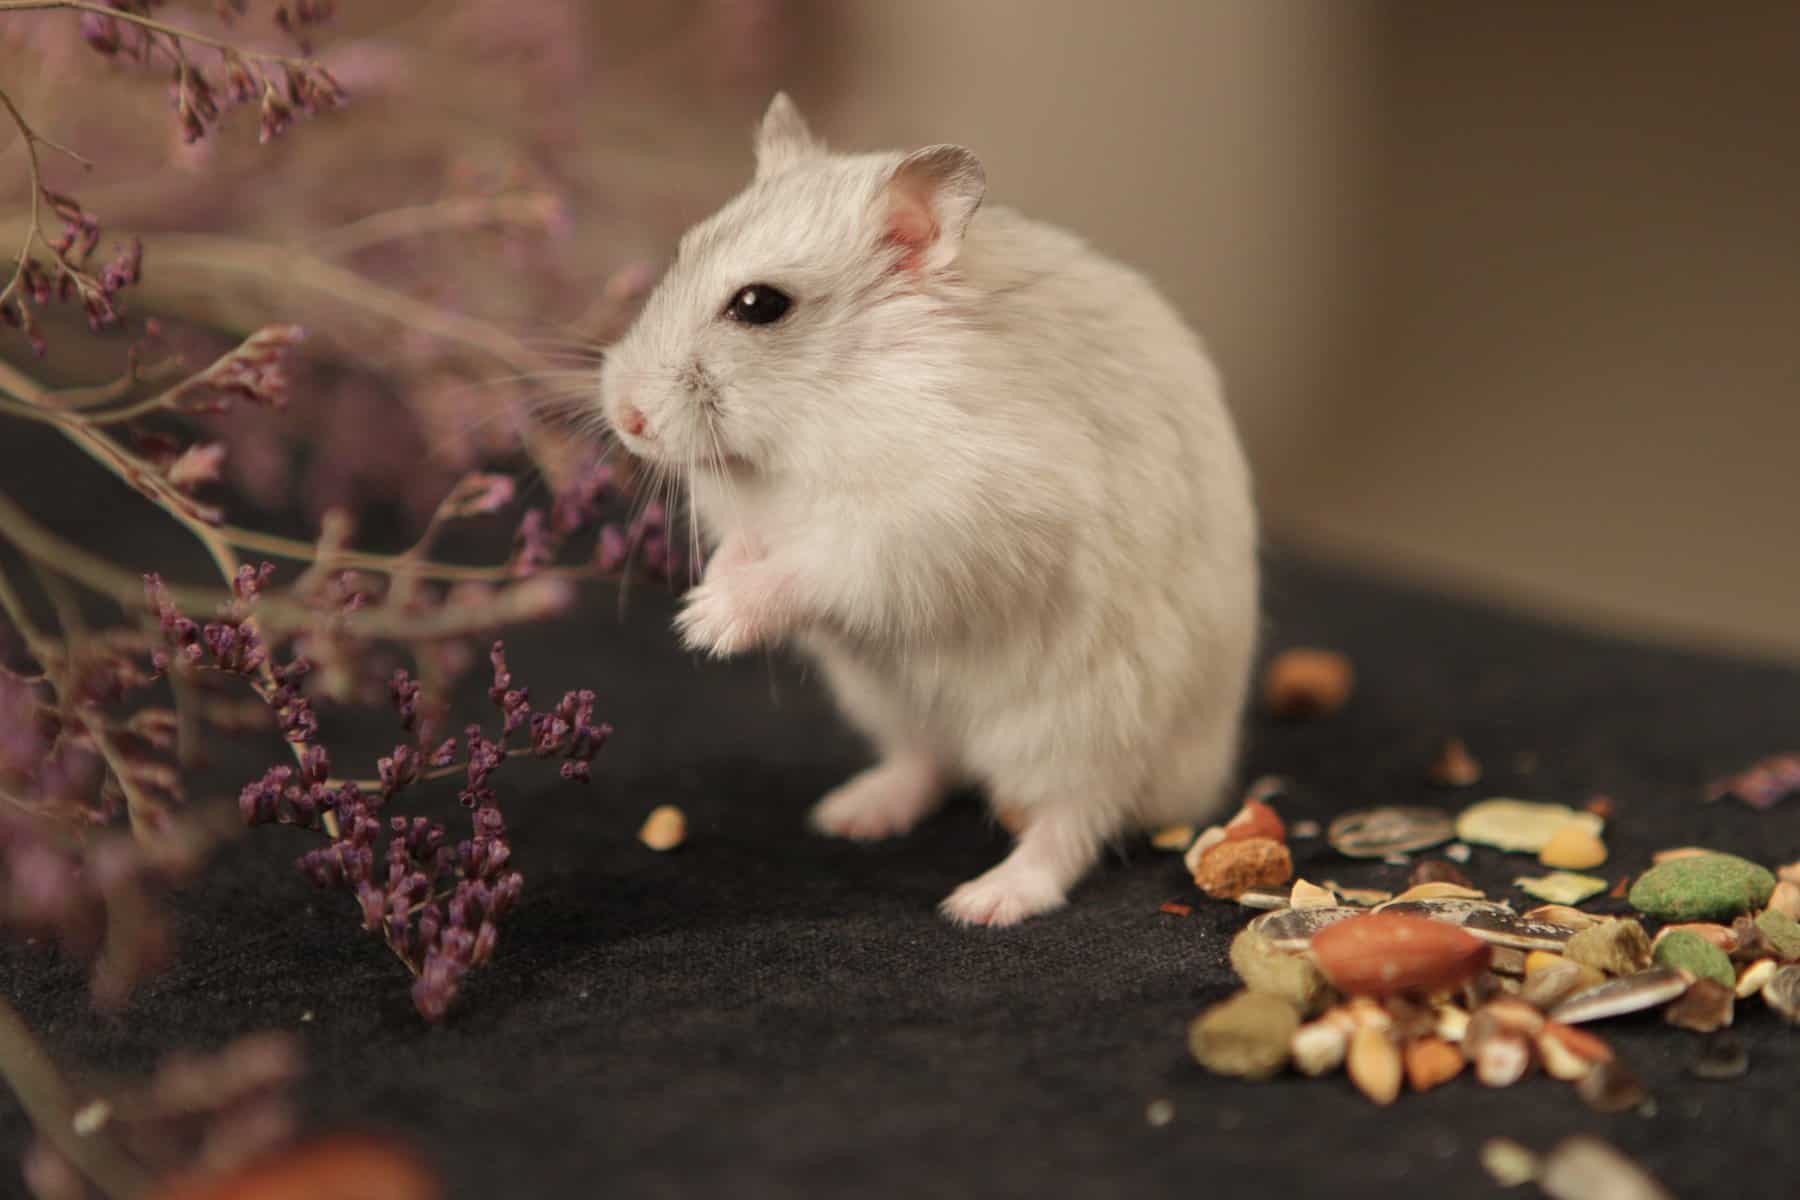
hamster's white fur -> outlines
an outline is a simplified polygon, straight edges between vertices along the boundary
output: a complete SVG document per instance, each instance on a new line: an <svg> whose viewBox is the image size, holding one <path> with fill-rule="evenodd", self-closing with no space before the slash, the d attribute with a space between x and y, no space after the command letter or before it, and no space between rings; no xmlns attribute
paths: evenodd
<svg viewBox="0 0 1800 1200"><path fill-rule="evenodd" d="M811 823L825 833L868 840L907 832L960 783L978 783L1018 835L1008 858L943 901L943 912L962 923L1006 925L1059 906L1111 840L1129 831L1204 819L1219 810L1234 767L1258 617L1256 529L1248 471L1212 365L1197 338L1149 282L1069 234L983 202L984 172L968 150L941 145L914 154L832 155L812 137L788 98L778 95L761 124L755 180L719 212L684 235L675 262L603 366L601 408L629 450L685 478L713 556L676 623L687 644L719 656L790 642L818 661L846 716L872 740L881 760L820 800ZM792 307L774 324L752 324L727 313L734 294L754 283L787 294Z"/></svg>

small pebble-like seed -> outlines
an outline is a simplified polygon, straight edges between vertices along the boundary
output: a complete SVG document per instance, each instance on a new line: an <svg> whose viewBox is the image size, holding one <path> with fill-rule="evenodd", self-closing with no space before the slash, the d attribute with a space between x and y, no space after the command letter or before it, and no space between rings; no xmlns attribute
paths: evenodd
<svg viewBox="0 0 1800 1200"><path fill-rule="evenodd" d="M1434 1019L1433 1034L1440 1039L1453 1043L1460 1043L1464 1038L1471 1019L1467 1011L1453 1004L1441 1004L1434 1009Z"/></svg>
<svg viewBox="0 0 1800 1200"><path fill-rule="evenodd" d="M1493 1088L1509 1087L1523 1079L1532 1065L1531 1043L1524 1035L1508 1032L1486 1039L1474 1053L1475 1077L1485 1086Z"/></svg>
<svg viewBox="0 0 1800 1200"><path fill-rule="evenodd" d="M1749 1058L1747 1049L1741 1040L1732 1034L1722 1032L1706 1038L1690 1068L1691 1074L1703 1080L1718 1081L1740 1078L1748 1072Z"/></svg>
<svg viewBox="0 0 1800 1200"><path fill-rule="evenodd" d="M1546 1073L1553 1078L1567 1082L1579 1081L1594 1069L1595 1063L1571 1050L1562 1040L1546 1032L1539 1035L1535 1043L1539 1059Z"/></svg>
<svg viewBox="0 0 1800 1200"><path fill-rule="evenodd" d="M1452 1044L1439 1038L1429 1036L1414 1040L1406 1045L1403 1054L1405 1072L1409 1086L1414 1092L1426 1092L1451 1080L1461 1072L1465 1061L1461 1052Z"/></svg>
<svg viewBox="0 0 1800 1200"><path fill-rule="evenodd" d="M1331 1073L1342 1067L1348 1050L1349 1036L1341 1022L1323 1018L1302 1026L1295 1032L1290 1047L1292 1060L1297 1069L1308 1076L1317 1077Z"/></svg>
<svg viewBox="0 0 1800 1200"><path fill-rule="evenodd" d="M1393 1103L1399 1094L1403 1075L1402 1054L1386 1031L1370 1026L1362 1026L1351 1039L1346 1059L1346 1068L1354 1084L1372 1101L1383 1106Z"/></svg>
<svg viewBox="0 0 1800 1200"><path fill-rule="evenodd" d="M1317 821L1309 820L1302 820L1293 823L1289 828L1290 837L1298 839L1310 839L1319 837L1323 829Z"/></svg>
<svg viewBox="0 0 1800 1200"><path fill-rule="evenodd" d="M639 831L639 840L647 847L660 853L672 850L684 843L687 827L685 815L680 808L673 805L664 805L656 808L649 814Z"/></svg>
<svg viewBox="0 0 1800 1200"><path fill-rule="evenodd" d="M1168 1125L1173 1119L1175 1115L1175 1109L1173 1103L1166 1099L1158 1099L1150 1103L1146 1109L1146 1121L1152 1128L1160 1128Z"/></svg>
<svg viewBox="0 0 1800 1200"><path fill-rule="evenodd" d="M1288 718L1322 716L1334 713L1346 703L1354 688L1354 669L1350 659L1339 652L1312 648L1293 648L1277 654L1269 663L1264 673L1263 694L1265 706L1275 716Z"/></svg>
<svg viewBox="0 0 1800 1200"><path fill-rule="evenodd" d="M1168 851L1185 851L1193 841L1196 835L1192 826L1183 825L1169 827L1159 830L1152 837L1152 846L1157 849Z"/></svg>
<svg viewBox="0 0 1800 1200"><path fill-rule="evenodd" d="M1189 1049L1196 1061L1212 1073L1261 1080L1275 1076L1288 1062L1292 1037L1300 1022L1294 1007L1278 997L1244 991L1205 1011L1189 1025Z"/></svg>
<svg viewBox="0 0 1800 1200"><path fill-rule="evenodd" d="M1594 1064L1613 1061L1614 1054L1606 1042L1591 1032L1577 1027L1547 1022L1540 1036L1557 1041L1565 1050Z"/></svg>
<svg viewBox="0 0 1800 1200"><path fill-rule="evenodd" d="M1471 786L1479 781L1482 775L1481 765L1470 753L1461 738L1446 738L1428 772L1429 779L1440 786L1457 788Z"/></svg>
<svg viewBox="0 0 1800 1200"><path fill-rule="evenodd" d="M1734 1012L1734 990L1713 979L1702 978L1695 981L1685 993L1665 1010L1665 1020L1671 1025L1699 1033L1713 1033L1732 1024Z"/></svg>
<svg viewBox="0 0 1800 1200"><path fill-rule="evenodd" d="M1779 968L1767 980L1760 992L1764 1001L1785 1020L1791 1023L1800 1023L1800 965L1790 965Z"/></svg>
<svg viewBox="0 0 1800 1200"><path fill-rule="evenodd" d="M1688 932L1698 935L1727 952L1737 949L1739 937L1732 928L1714 923L1686 923L1665 926L1659 930L1652 943L1653 955L1657 945L1670 935L1677 932Z"/></svg>
<svg viewBox="0 0 1800 1200"><path fill-rule="evenodd" d="M1536 1182L1539 1188L1553 1200L1674 1200L1673 1195L1639 1166L1602 1141L1589 1135L1575 1135L1560 1142L1542 1160Z"/></svg>
<svg viewBox="0 0 1800 1200"><path fill-rule="evenodd" d="M1539 1157L1519 1143L1508 1138L1492 1138L1484 1142L1480 1151L1480 1161L1492 1180L1502 1188L1516 1187L1533 1181L1539 1172Z"/></svg>
<svg viewBox="0 0 1800 1200"><path fill-rule="evenodd" d="M1608 855L1607 848L1593 830L1570 824L1557 831L1539 852L1539 861L1547 866L1578 871L1591 869L1604 863Z"/></svg>
<svg viewBox="0 0 1800 1200"><path fill-rule="evenodd" d="M1616 1113L1637 1107L1649 1099L1648 1090L1637 1076L1616 1059L1596 1065L1576 1086L1579 1096L1592 1110L1603 1113Z"/></svg>

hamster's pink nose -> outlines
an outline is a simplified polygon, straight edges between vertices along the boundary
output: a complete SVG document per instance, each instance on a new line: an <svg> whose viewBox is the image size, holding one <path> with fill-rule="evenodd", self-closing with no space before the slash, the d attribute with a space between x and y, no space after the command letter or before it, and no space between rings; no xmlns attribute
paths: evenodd
<svg viewBox="0 0 1800 1200"><path fill-rule="evenodd" d="M634 406L628 405L623 411L620 421L620 426L624 432L632 436L642 436L646 425L646 420L641 411Z"/></svg>

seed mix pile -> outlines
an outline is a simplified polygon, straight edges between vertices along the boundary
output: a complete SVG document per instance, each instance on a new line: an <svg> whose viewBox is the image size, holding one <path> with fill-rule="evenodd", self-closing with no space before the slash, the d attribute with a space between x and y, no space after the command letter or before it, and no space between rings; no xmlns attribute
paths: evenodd
<svg viewBox="0 0 1800 1200"><path fill-rule="evenodd" d="M1591 872L1609 857L1603 836L1612 805L1600 797L1582 809L1504 798L1485 799L1455 813L1429 807L1383 807L1343 814L1325 830L1304 822L1289 829L1278 815L1281 781L1259 780L1231 820L1203 831L1164 830L1154 844L1182 852L1197 887L1209 897L1260 911L1232 942L1229 959L1245 986L1192 1021L1188 1041L1195 1060L1214 1073L1263 1081L1291 1069L1315 1078L1343 1072L1372 1103L1392 1105L1404 1090L1427 1092L1468 1072L1486 1087L1509 1087L1536 1071L1573 1085L1590 1108L1611 1114L1648 1104L1646 1087L1592 1027L1611 1018L1660 1008L1668 1025L1707 1035L1693 1072L1704 1078L1732 1078L1748 1070L1746 1051L1729 1031L1738 1002L1764 1002L1789 1023L1800 1023L1800 862L1770 870L1757 862L1699 847L1676 847L1657 854L1647 872L1614 886ZM1637 1167L1598 1139L1573 1136L1543 1157L1502 1138L1483 1146L1482 1163L1498 1183L1536 1182L1550 1196L1589 1196L1589 1180L1610 1182L1623 1196L1662 1197L1668 1194ZM1319 716L1335 711L1351 693L1349 661L1328 651L1302 650L1277 656L1264 679L1264 704L1281 715ZM1288 840L1321 836L1345 859L1413 864L1408 887L1397 894L1296 878ZM1513 885L1542 903L1521 913L1477 887L1460 870L1473 844L1533 856L1544 872L1517 876ZM1800 786L1800 755L1771 758L1713 789L1765 808ZM1480 780L1480 766L1460 742L1451 740L1428 772L1438 784L1468 788ZM1577 906L1602 894L1624 899L1637 915L1602 917ZM1442 847L1442 857L1414 858Z"/></svg>

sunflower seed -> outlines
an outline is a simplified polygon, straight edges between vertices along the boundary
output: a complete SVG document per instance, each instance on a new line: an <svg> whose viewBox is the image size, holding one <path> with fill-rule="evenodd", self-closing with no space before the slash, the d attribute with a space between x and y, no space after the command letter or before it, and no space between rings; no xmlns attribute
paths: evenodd
<svg viewBox="0 0 1800 1200"><path fill-rule="evenodd" d="M1454 834L1454 825L1448 814L1437 809L1386 807L1344 814L1332 822L1327 831L1328 840L1334 849L1347 856L1361 858L1381 858L1425 849L1450 840Z"/></svg>
<svg viewBox="0 0 1800 1200"><path fill-rule="evenodd" d="M1497 945L1523 950L1561 950L1572 935L1572 931L1563 926L1525 920L1507 908L1497 912L1490 911L1474 912L1463 923L1463 927L1471 934Z"/></svg>
<svg viewBox="0 0 1800 1200"><path fill-rule="evenodd" d="M1305 950L1317 932L1341 920L1363 914L1366 910L1348 907L1293 909L1287 908L1265 913L1253 919L1247 927L1269 941L1277 949L1289 951Z"/></svg>
<svg viewBox="0 0 1800 1200"><path fill-rule="evenodd" d="M1576 1024L1619 1016L1656 1007L1679 998L1689 987L1687 979L1680 971L1663 967L1654 968L1612 980L1577 993L1557 1006L1550 1015L1553 1020L1565 1024Z"/></svg>

